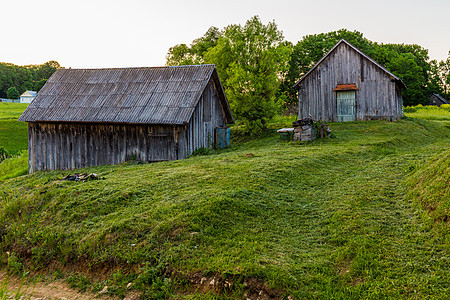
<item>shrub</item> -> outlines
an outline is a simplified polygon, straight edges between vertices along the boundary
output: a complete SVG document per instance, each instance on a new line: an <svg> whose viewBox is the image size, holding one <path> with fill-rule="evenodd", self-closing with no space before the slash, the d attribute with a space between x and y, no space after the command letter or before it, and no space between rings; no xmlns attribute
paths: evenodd
<svg viewBox="0 0 450 300"><path fill-rule="evenodd" d="M212 149L204 147L200 147L193 151L191 155L189 156L197 156L208 155L212 153Z"/></svg>
<svg viewBox="0 0 450 300"><path fill-rule="evenodd" d="M8 255L7 264L7 272L13 275L21 275L23 271L23 265L20 261L20 257L19 259L13 251L12 253Z"/></svg>
<svg viewBox="0 0 450 300"><path fill-rule="evenodd" d="M414 107L408 106L404 108L404 112L407 113L413 113L417 112L417 107Z"/></svg>

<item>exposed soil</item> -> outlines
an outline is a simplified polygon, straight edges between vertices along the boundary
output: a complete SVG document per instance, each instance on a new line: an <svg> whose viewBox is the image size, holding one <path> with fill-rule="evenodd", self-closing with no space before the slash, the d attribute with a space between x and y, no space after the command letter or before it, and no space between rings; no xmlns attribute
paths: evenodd
<svg viewBox="0 0 450 300"><path fill-rule="evenodd" d="M80 292L69 287L68 284L61 280L56 280L49 282L35 281L37 282L27 282L27 281L17 277L7 276L4 271L0 271L0 282L3 284L7 283L9 295L11 299L28 299L32 300L45 299L65 299L87 300L92 299L115 300L120 298L114 296L90 293L88 292Z"/></svg>
<svg viewBox="0 0 450 300"><path fill-rule="evenodd" d="M172 276L186 279L189 283L189 290L203 293L213 293L230 297L235 296L232 291L236 290L236 285L243 284L243 299L248 300L266 300L273 299L275 300L283 298L283 291L269 288L264 281L254 277L248 278L239 278L239 276L232 276L234 275L225 276L221 274L213 274L206 276L201 272L190 274L180 274L172 270ZM286 299L292 299L289 295ZM185 292L189 295L189 291Z"/></svg>
<svg viewBox="0 0 450 300"><path fill-rule="evenodd" d="M201 272L183 274L171 269L167 269L165 275L169 277L174 277L179 279L183 279L189 283L180 290L178 296L196 293L215 294L233 298L237 296L234 292L241 290L239 298L247 300L258 300L283 299L283 291L269 288L264 281L254 277L248 278L244 278L233 275L212 274L206 275ZM3 269L0 273L0 292L4 282L7 283L7 287L9 299L52 300L70 300L74 299L79 300L97 299L110 300L116 300L120 299L129 300L138 300L142 298L142 293L137 291L130 291L128 295L124 298L103 293L81 292L72 288L63 279L53 280L38 279L34 280L24 279L14 276L8 276ZM289 295L286 299L292 299ZM173 297L178 298L175 294Z"/></svg>

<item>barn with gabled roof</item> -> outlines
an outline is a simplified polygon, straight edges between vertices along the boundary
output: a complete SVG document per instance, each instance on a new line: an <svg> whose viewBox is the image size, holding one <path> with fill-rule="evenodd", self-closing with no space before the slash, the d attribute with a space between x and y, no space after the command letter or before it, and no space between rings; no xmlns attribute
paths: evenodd
<svg viewBox="0 0 450 300"><path fill-rule="evenodd" d="M299 119L307 118L310 114L315 120L334 121L348 121L382 119L397 120L403 116L403 106L401 90L406 88L402 80L348 42L342 39L299 80L293 87L298 90L298 97Z"/></svg>
<svg viewBox="0 0 450 300"><path fill-rule="evenodd" d="M443 104L449 104L447 100L441 95L439 94L433 93L429 98L427 105L435 105L439 107Z"/></svg>
<svg viewBox="0 0 450 300"><path fill-rule="evenodd" d="M29 173L41 170L73 169L106 164L117 164L133 159L145 162L152 162L181 159L185 158L198 148L212 146L215 138L215 129L234 122L228 102L214 65L197 65L193 66L138 68L93 69L59 69L49 79L19 119L28 122L29 166Z"/></svg>

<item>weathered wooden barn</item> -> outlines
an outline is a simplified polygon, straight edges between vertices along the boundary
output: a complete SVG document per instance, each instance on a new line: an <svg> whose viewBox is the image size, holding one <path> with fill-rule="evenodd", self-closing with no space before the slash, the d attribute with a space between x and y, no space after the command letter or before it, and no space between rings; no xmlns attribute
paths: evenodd
<svg viewBox="0 0 450 300"><path fill-rule="evenodd" d="M401 90L406 87L399 77L393 74L345 40L341 40L293 86L298 90L299 120L311 115L315 120L332 121L347 121L381 119L397 120L403 116L403 107Z"/></svg>
<svg viewBox="0 0 450 300"><path fill-rule="evenodd" d="M449 104L447 100L441 95L439 94L433 93L429 98L427 105L435 105L439 107L443 104Z"/></svg>
<svg viewBox="0 0 450 300"><path fill-rule="evenodd" d="M215 129L234 122L228 102L214 65L143 68L89 69L60 69L53 74L19 119L28 122L29 166L29 173L41 170L72 169L107 164L117 164L133 159L145 162L152 162L182 159L201 147L210 147L214 143Z"/></svg>

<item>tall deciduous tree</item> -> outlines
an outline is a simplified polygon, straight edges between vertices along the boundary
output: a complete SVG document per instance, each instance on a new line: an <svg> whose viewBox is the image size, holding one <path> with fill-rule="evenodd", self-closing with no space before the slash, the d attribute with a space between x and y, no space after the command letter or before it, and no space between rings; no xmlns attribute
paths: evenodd
<svg viewBox="0 0 450 300"><path fill-rule="evenodd" d="M266 123L279 111L280 105L275 96L280 83L280 78L287 69L289 56L291 51L288 43L283 42L284 38L281 31L279 31L274 21L264 25L257 15L246 22L245 26L237 25L231 25L225 28L223 35L219 38L216 46L209 49L205 54L205 62L216 64L221 79L225 87L226 93L235 117L244 122L246 130L253 134L258 134L266 127Z"/></svg>
<svg viewBox="0 0 450 300"><path fill-rule="evenodd" d="M265 128L267 122L279 111L280 103L276 98L276 93L287 69L291 47L290 43L285 42L281 31L279 31L274 21L264 25L257 15L246 22L245 26L237 25L229 25L223 30L213 27L209 28L205 35L193 41L191 45L181 44L169 48L166 65L179 65L209 63L215 64L235 117L238 120L243 121L247 131L256 134Z"/></svg>
<svg viewBox="0 0 450 300"><path fill-rule="evenodd" d="M194 40L190 46L188 46L185 44L179 44L175 46L170 48L166 57L166 65L170 66L185 65L189 65L200 64L204 63L204 54L211 48L217 45L218 40L222 33L218 28L214 27L210 27L207 31L203 36L199 38Z"/></svg>

